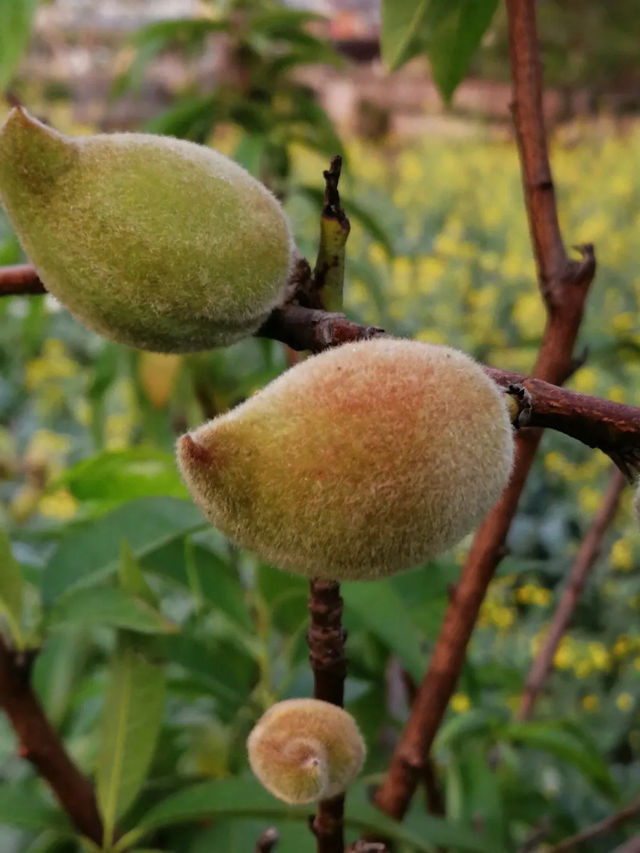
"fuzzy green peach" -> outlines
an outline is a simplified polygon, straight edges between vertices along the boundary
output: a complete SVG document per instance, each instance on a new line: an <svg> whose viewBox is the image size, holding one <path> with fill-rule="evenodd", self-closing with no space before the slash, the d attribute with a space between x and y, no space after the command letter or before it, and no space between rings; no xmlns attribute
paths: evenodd
<svg viewBox="0 0 640 853"><path fill-rule="evenodd" d="M420 342L382 338L338 347L296 365L243 404L183 437L178 444L178 461L191 494L211 522L234 541L281 568L308 576L340 580L376 579L428 561L456 543L480 522L500 495L509 478L513 457L513 435L504 394L471 358L451 348Z"/></svg>
<svg viewBox="0 0 640 853"><path fill-rule="evenodd" d="M288 221L274 196L237 164L212 149L169 137L132 133L104 134L70 138L44 125L20 108L13 108L0 130L0 198L27 254L47 289L84 324L110 339L143 349L168 352L195 351L225 345L254 332L281 298L291 265L293 245Z"/></svg>
<svg viewBox="0 0 640 853"><path fill-rule="evenodd" d="M267 790L280 799L290 804L310 803L336 796L345 791L361 769L366 751L362 737L353 716L341 708L318 699L292 699L280 702L271 707L258 722L250 734L247 743L250 764L254 773Z"/></svg>

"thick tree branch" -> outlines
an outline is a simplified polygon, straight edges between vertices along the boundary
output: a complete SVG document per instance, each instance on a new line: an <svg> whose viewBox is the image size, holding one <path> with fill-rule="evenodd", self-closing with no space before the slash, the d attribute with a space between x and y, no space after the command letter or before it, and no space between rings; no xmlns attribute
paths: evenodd
<svg viewBox="0 0 640 853"><path fill-rule="evenodd" d="M640 462L640 408L566 390L548 381L492 367L485 366L485 370L496 383L519 398L520 410L516 425L520 427L538 427L557 430L591 447L600 449L609 455L627 476L632 476ZM257 334L283 342L296 351L308 350L318 352L333 346L384 336L385 332L377 327L359 325L339 313L332 313L288 303L274 310ZM14 294L43 292L34 290L19 290L12 272L14 267L0 268L0 294L9 295L7 282L13 280ZM27 282L40 281L29 266L33 276ZM571 372L572 361L565 370L565 374ZM519 396L518 389L524 389L526 394Z"/></svg>
<svg viewBox="0 0 640 853"><path fill-rule="evenodd" d="M484 369L493 380L507 391L512 385L514 396L519 397L520 411L517 421L519 427L541 427L562 432L590 447L597 448L610 455L625 474L630 477L640 463L640 408L566 390L548 381L488 366ZM288 303L274 310L257 334L283 342L296 351L308 350L316 352L346 343L365 340L384 335L384 331L377 327L360 325L348 319L342 314L307 308L293 303ZM12 271L15 267L0 268L0 295L10 295L7 282L13 281L13 295L43 292L35 290L20 290ZM31 267L24 267L32 271L31 279L24 279L27 283L39 280ZM522 396L517 393L520 387L527 393ZM564 373L570 373L572 361Z"/></svg>
<svg viewBox="0 0 640 853"><path fill-rule="evenodd" d="M314 674L314 698L343 707L344 685L347 673L347 659L345 653L346 632L342 625L343 604L338 583L314 578L310 583L309 609L310 615L310 625L308 636L311 666ZM317 813L310 825L317 839L317 853L344 853L344 836L343 825L344 795L320 802Z"/></svg>
<svg viewBox="0 0 640 853"><path fill-rule="evenodd" d="M622 473L614 468L602 503L587 532L570 571L567 584L563 592L542 649L532 665L527 678L525 689L517 715L518 720L525 720L530 717L538 696L544 685L552 666L553 658L563 635L567 629L590 571L601 550L603 538L615 515L625 483Z"/></svg>
<svg viewBox="0 0 640 853"><path fill-rule="evenodd" d="M79 832L89 838L98 845L102 844L103 829L92 786L69 757L59 737L50 724L30 684L30 672L34 654L18 652L11 649L0 638L0 706L7 715L19 742L19 755L31 762L39 774L49 785L63 808Z"/></svg>
<svg viewBox="0 0 640 853"><path fill-rule="evenodd" d="M485 368L486 372L500 385L514 394L520 405L520 412L515 421L517 426L523 426L553 429L580 441L590 447L599 449L608 454L626 476L631 478L637 474L640 463L640 408L566 390L540 379L530 378L491 368Z"/></svg>
<svg viewBox="0 0 640 853"><path fill-rule="evenodd" d="M558 844L547 849L547 853L566 853L577 849L583 844L608 833L640 814L640 796L625 807L607 818L598 822L579 833L564 840ZM638 850L640 847L634 847L633 850ZM622 849L627 850L626 844Z"/></svg>
<svg viewBox="0 0 640 853"><path fill-rule="evenodd" d="M591 246L582 247L582 263L567 259L559 228L547 149L542 104L542 81L535 15L535 0L507 0L514 99L513 111L520 155L526 204L541 292L547 309L547 321L542 343L533 373L535 377L554 384L561 384L572 370L572 354L582 317L587 290L595 271L595 257ZM430 663L411 710L409 719L396 748L386 777L375 797L382 811L399 820L404 816L422 773L433 740L442 720L464 663L467 647L489 584L504 552L504 542L540 441L541 430L524 430L517 435L515 464L510 483L499 501L476 534L454 595L447 609Z"/></svg>

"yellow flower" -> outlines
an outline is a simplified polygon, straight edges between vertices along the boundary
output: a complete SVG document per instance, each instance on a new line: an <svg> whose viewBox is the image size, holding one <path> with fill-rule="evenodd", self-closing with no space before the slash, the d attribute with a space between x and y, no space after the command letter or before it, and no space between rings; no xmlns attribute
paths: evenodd
<svg viewBox="0 0 640 853"><path fill-rule="evenodd" d="M457 713L464 713L470 710L471 704L469 697L463 693L456 693L451 697L450 704L452 709Z"/></svg>
<svg viewBox="0 0 640 853"><path fill-rule="evenodd" d="M582 700L582 707L586 710L592 712L598 709L600 702L599 697L594 694L589 694L584 696Z"/></svg>
<svg viewBox="0 0 640 853"><path fill-rule="evenodd" d="M633 567L633 554L630 542L625 538L621 538L616 541L613 546L611 552L610 561L613 568L619 571L630 571Z"/></svg>
<svg viewBox="0 0 640 853"><path fill-rule="evenodd" d="M587 647L590 659L597 670L608 671L611 666L611 659L608 651L604 645L599 642L592 641L587 644Z"/></svg>
<svg viewBox="0 0 640 853"><path fill-rule="evenodd" d="M633 706L634 700L631 694L627 692L624 692L619 694L616 698L616 705L620 711L624 712L628 712Z"/></svg>
<svg viewBox="0 0 640 853"><path fill-rule="evenodd" d="M41 514L47 517L56 518L62 520L67 520L73 518L77 508L77 504L76 500L71 493L63 489L61 489L53 493L42 497L39 503L39 510Z"/></svg>
<svg viewBox="0 0 640 853"><path fill-rule="evenodd" d="M582 367L577 372L573 384L576 391L587 394L591 394L596 390L597 386L598 375L594 368L588 367Z"/></svg>
<svg viewBox="0 0 640 853"><path fill-rule="evenodd" d="M566 636L562 638L553 658L553 663L556 668L561 669L568 669L572 667L576 658L574 646L572 639Z"/></svg>
<svg viewBox="0 0 640 853"><path fill-rule="evenodd" d="M584 486L578 490L578 504L581 510L591 516L600 506L602 499L600 491L588 486Z"/></svg>
<svg viewBox="0 0 640 853"><path fill-rule="evenodd" d="M628 636L623 634L619 636L613 646L612 651L614 657L624 657L629 651L631 645Z"/></svg>
<svg viewBox="0 0 640 853"><path fill-rule="evenodd" d="M590 661L586 659L582 659L577 661L574 667L575 673L578 678L584 678L589 676L593 670L593 667Z"/></svg>

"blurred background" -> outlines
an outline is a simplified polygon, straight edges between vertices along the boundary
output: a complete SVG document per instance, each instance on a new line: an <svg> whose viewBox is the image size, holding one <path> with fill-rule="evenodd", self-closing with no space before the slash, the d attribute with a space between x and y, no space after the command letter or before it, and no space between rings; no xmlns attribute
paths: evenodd
<svg viewBox="0 0 640 853"><path fill-rule="evenodd" d="M310 0L281 4L267 0L55 0L25 3L25 15L5 19L2 82L34 113L69 134L134 129L175 135L220 148L262 180L283 200L303 255L314 260L325 169L332 154L344 155L343 203L351 219L345 298L347 315L399 335L460 347L488 364L525 373L531 369L543 330L544 310L538 295L509 110L509 71L504 8L499 7L464 80L445 105L423 57L390 74L379 59L379 3L368 0ZM26 580L25 631L32 642L45 641L35 666L35 682L46 708L78 762L90 774L95 767L108 666L119 629L153 634L157 656L166 662L167 694L158 749L145 787L127 819L130 824L162 797L197 779L247 779L243 742L254 721L273 700L312 692L306 647L306 584L232 547L201 521L176 473L172 450L177 434L239 403L287 367L292 355L275 341L250 339L224 350L186 356L151 355L111 344L83 328L49 296L0 299L0 516ZM546 434L472 643L467 665L434 749L436 799L429 806L453 826L471 827L494 850L537 849L603 817L640 790L640 533L632 519L627 489L530 723L516 732L512 721L529 667L541 644L576 551L601 502L612 466L607 458L557 434ZM576 390L638 405L640 389L640 122L640 18L635 0L540 0L538 7L547 85L545 100L562 229L568 244L595 242L599 264L580 338L587 361L568 382ZM366 781L379 779L407 713L411 684L423 671L469 542L443 560L386 581L344 587L350 668L346 698L369 743ZM250 851L266 820L222 813L209 820L172 826L151 838L156 849ZM52 817L15 826L0 787L0 845L5 852L79 849ZM99 609L100 597L120 583L127 569L141 572L162 620L154 626ZM16 754L11 728L0 718L0 770L5 786L50 814L50 796ZM8 223L0 212L0 265L25 260ZM282 823L281 853L303 850L311 838L303 825ZM586 850L609 851L632 830L622 828ZM453 836L448 849L474 850ZM421 797L410 817L420 827Z"/></svg>

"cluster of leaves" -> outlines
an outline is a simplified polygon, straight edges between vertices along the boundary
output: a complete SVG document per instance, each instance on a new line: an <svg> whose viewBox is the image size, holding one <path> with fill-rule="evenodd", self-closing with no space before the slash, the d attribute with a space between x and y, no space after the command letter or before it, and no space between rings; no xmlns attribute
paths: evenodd
<svg viewBox="0 0 640 853"><path fill-rule="evenodd" d="M176 51L184 58L200 55L213 35L217 51L224 55L213 88L194 76L171 107L148 122L145 128L149 132L173 135L204 143L219 125L232 125L243 131L232 156L280 195L286 192L290 170L289 146L296 141L329 156L341 152L342 146L331 122L311 89L296 79L295 73L299 68L316 63L338 65L341 59L326 40L314 35L310 27L322 19L318 15L284 7L272 0L231 0L224 4L212 4L206 16L156 22L142 28L132 38L134 50L129 66L115 84L114 95L140 90L149 62L163 52Z"/></svg>

